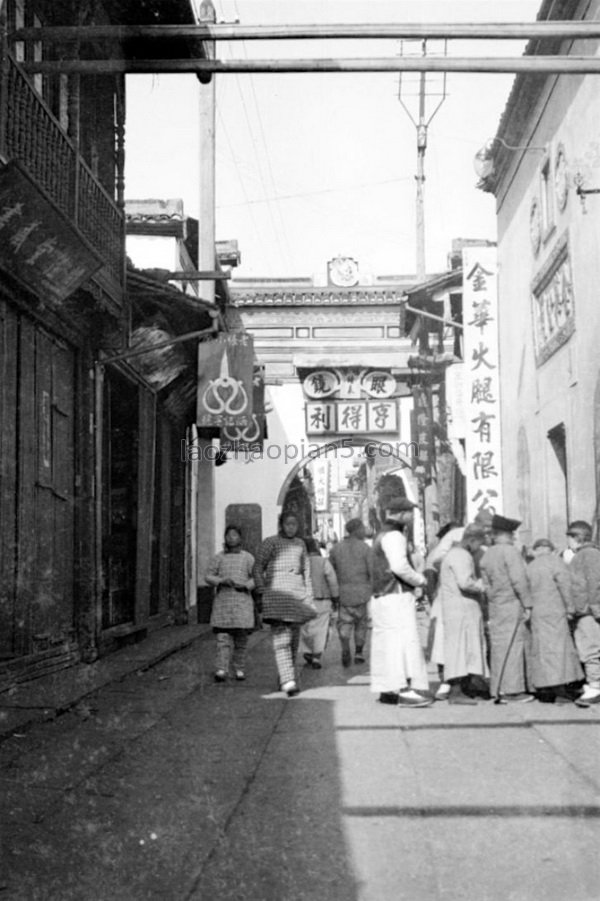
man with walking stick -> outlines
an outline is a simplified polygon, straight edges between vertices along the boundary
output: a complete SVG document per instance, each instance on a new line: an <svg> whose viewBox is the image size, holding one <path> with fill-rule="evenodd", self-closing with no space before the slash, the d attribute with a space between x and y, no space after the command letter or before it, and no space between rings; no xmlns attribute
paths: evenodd
<svg viewBox="0 0 600 901"><path fill-rule="evenodd" d="M530 638L528 627L533 603L525 564L520 553L514 545L514 531L521 525L519 521L494 514L492 521L492 536L493 546L487 550L481 561L481 568L488 601L490 650L491 695L499 702L533 700L533 695L528 690L526 670L526 657Z"/></svg>

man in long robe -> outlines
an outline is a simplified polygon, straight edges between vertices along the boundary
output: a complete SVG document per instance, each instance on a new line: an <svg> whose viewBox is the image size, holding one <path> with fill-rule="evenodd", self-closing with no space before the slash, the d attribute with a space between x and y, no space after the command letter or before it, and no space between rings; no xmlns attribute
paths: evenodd
<svg viewBox="0 0 600 901"><path fill-rule="evenodd" d="M563 560L553 553L554 547L548 539L542 537L534 543L532 549L534 558L527 567L533 602L531 621L532 642L531 665L531 681L536 690L538 700L550 703L569 703L574 699L567 686L583 679L583 673L569 628L569 619L575 616L569 570Z"/></svg>
<svg viewBox="0 0 600 901"><path fill-rule="evenodd" d="M451 547L442 561L440 575L439 599L444 630L444 676L450 687L448 701L452 704L477 704L476 700L470 693L470 680L472 676L487 678L488 674L484 628L480 602L483 591L483 582L475 574L474 557L484 543L486 537L483 527L473 524L465 528L461 541Z"/></svg>
<svg viewBox="0 0 600 901"><path fill-rule="evenodd" d="M532 601L525 563L520 553L514 545L514 532L521 523L495 514L492 521L492 534L493 546L487 549L481 561L481 566L488 602L491 677L490 690L493 697L501 697L505 700L530 700L534 697L528 690L526 662L530 640L528 625L531 615Z"/></svg>

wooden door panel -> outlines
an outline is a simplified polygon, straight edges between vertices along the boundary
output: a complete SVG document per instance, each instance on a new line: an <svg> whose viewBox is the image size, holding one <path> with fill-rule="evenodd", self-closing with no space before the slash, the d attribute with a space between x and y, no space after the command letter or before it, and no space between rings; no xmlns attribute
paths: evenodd
<svg viewBox="0 0 600 901"><path fill-rule="evenodd" d="M17 413L18 409L17 384L18 320L15 310L0 301L0 657L9 658L14 655L14 624L17 617L16 594L17 500Z"/></svg>

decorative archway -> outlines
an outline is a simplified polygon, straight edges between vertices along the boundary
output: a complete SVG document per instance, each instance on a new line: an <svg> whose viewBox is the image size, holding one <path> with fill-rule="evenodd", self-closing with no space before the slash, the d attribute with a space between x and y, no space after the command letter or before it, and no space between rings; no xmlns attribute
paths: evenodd
<svg viewBox="0 0 600 901"><path fill-rule="evenodd" d="M329 440L320 447L315 447L302 459L296 463L286 477L280 489L277 499L278 506L282 507L287 493L298 474L303 468L321 457L339 448L349 449L348 437ZM400 466L409 470L411 477L409 483L411 490L411 494L415 495L411 500L417 500L412 481L414 477L412 472L414 463L410 457L397 450L392 443L365 437L351 438L351 447L377 447L386 449L385 456L397 461Z"/></svg>

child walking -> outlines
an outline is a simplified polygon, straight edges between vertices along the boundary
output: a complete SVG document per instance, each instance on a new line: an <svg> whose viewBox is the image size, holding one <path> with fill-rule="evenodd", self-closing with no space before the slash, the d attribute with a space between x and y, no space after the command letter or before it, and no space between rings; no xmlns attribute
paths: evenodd
<svg viewBox="0 0 600 901"><path fill-rule="evenodd" d="M230 525L225 529L224 542L224 551L216 555L210 562L205 578L207 583L216 587L215 595L210 622L216 635L216 657L214 678L216 682L225 682L230 672L230 664L232 664L236 680L241 681L245 680L245 662L249 636L254 627L254 605L251 592L254 587L252 575L255 558L241 547L242 537L241 529L235 525Z"/></svg>
<svg viewBox="0 0 600 901"><path fill-rule="evenodd" d="M306 663L314 669L322 669L322 654L326 647L332 614L339 607L339 590L337 578L334 570L328 559L322 557L317 542L311 538L304 539L308 552L314 596L314 601L318 614L316 618L303 624L300 633L299 651L303 656Z"/></svg>

